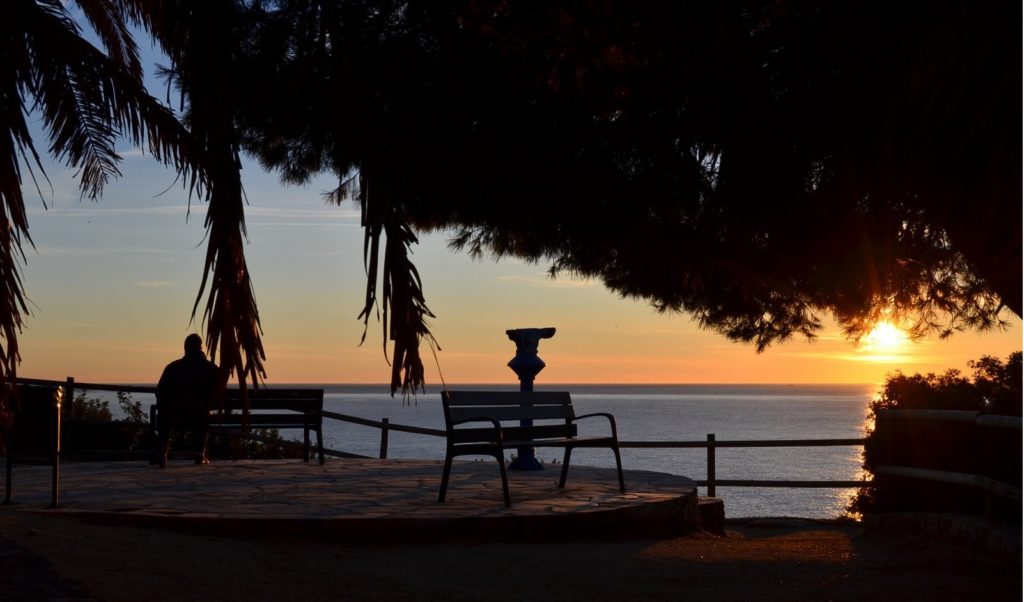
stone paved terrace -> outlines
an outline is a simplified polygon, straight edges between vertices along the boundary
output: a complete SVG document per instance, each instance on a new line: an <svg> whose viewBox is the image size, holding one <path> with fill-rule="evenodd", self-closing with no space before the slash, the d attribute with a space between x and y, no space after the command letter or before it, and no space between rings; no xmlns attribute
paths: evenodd
<svg viewBox="0 0 1024 602"><path fill-rule="evenodd" d="M422 540L512 540L557 537L625 537L668 536L700 529L697 488L683 477L644 471L625 471L627 492L619 493L614 470L573 465L565 490L557 489L558 471L510 472L511 509L503 506L498 471L493 461L455 462L445 504L436 502L443 463L431 460L332 459L325 466L293 460L259 461L225 461L203 466L173 462L163 470L143 462L64 463L61 468L60 509L49 509L52 470L47 466L14 466L13 508L86 520L223 534L274 537L293 536L394 543Z"/></svg>

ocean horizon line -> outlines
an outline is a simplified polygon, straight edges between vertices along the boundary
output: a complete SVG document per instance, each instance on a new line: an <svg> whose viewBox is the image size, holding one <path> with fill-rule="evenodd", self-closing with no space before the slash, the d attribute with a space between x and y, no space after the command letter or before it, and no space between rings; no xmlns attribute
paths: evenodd
<svg viewBox="0 0 1024 602"><path fill-rule="evenodd" d="M535 387L549 388L554 387L719 387L727 386L746 387L794 387L879 386L880 383L858 382L674 382L670 383L658 382L546 382L534 383ZM268 387L291 387L314 386L349 387L378 387L390 390L390 383L367 382L310 381L265 381L259 384L259 388ZM520 387L518 382L476 382L468 381L453 383L426 383L426 388L479 387ZM122 379L83 379L75 378L75 383L86 384L123 385L128 386L156 386L156 381L149 381ZM19 376L18 380L35 381L48 381L56 383L64 383L67 379L51 379L26 376ZM228 386L238 386L238 381L230 380Z"/></svg>

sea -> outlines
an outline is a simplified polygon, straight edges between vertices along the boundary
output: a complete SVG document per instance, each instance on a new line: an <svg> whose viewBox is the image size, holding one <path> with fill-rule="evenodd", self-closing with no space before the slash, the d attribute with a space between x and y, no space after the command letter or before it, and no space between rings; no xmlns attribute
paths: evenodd
<svg viewBox="0 0 1024 602"><path fill-rule="evenodd" d="M577 414L608 412L615 416L621 441L705 441L709 433L719 440L843 439L864 437L869 402L878 388L873 385L731 385L710 384L656 385L536 385L536 390L570 390ZM862 478L862 446L835 446L831 447L728 448L716 449L716 475L718 479L779 480L858 480ZM373 420L389 419L389 423L443 429L444 423L439 388L433 386L413 397L390 396L383 385L303 384L325 390L325 410ZM855 489L834 488L718 487L716 496L723 499L727 518L781 516L827 519L844 516ZM707 451L703 448L622 449L624 469L658 471L700 480L707 478ZM324 420L324 443L327 448L372 457L380 455L380 430L334 420ZM438 437L389 431L388 458L444 459L444 440ZM614 459L610 450L584 449L573 452L573 465L614 467ZM607 433L607 423L600 418L581 421L581 435ZM544 465L561 461L561 450L538 448L535 455ZM448 385L448 389L497 390L518 390L517 384L507 385ZM146 395L135 395L147 405ZM111 411L117 412L116 403L111 403ZM560 467L548 466L554 473Z"/></svg>

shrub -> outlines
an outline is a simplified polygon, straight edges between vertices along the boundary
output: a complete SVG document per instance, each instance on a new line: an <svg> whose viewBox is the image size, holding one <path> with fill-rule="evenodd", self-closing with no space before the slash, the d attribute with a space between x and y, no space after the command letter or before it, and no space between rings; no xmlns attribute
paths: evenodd
<svg viewBox="0 0 1024 602"><path fill-rule="evenodd" d="M117 394L118 403L125 416L121 421L129 424L139 426L144 426L149 424L148 414L143 408L141 401L133 400L130 393L122 391L118 391Z"/></svg>
<svg viewBox="0 0 1024 602"><path fill-rule="evenodd" d="M891 409L932 410L962 410L993 414L1021 415L1021 352L1014 352L1005 362L988 355L968 364L973 373L967 378L955 369L940 375L933 374L908 376L898 372L888 377L878 397L869 406L874 428L869 431L864 453L864 468L871 473L876 466L887 465L905 466L971 474L982 474L1019 487L1021 482L1021 430L979 428L974 422L952 422L895 418L879 419L879 411ZM850 510L858 513L915 511L978 514L986 512L986 495L979 489L920 480L876 475L872 486L862 488L851 504ZM987 510L1020 521L1020 505L999 501Z"/></svg>
<svg viewBox="0 0 1024 602"><path fill-rule="evenodd" d="M109 402L96 398L86 398L87 391L83 390L73 399L69 418L73 420L84 420L102 422L110 422L112 419L112 415L109 409Z"/></svg>

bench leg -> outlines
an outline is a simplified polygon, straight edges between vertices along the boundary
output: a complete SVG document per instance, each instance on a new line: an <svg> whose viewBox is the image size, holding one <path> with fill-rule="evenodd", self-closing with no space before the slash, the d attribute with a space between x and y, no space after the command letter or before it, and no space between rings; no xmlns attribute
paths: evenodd
<svg viewBox="0 0 1024 602"><path fill-rule="evenodd" d="M504 453L500 453L497 457L502 483L503 492L505 507L510 509L511 504L507 473L505 462Z"/></svg>
<svg viewBox="0 0 1024 602"><path fill-rule="evenodd" d="M317 428L316 431L317 445L318 457L320 465L324 465L325 461L322 432L322 428Z"/></svg>
<svg viewBox="0 0 1024 602"><path fill-rule="evenodd" d="M439 504L445 502L447 488L452 464L452 457L450 454L446 454L438 500Z"/></svg>
<svg viewBox="0 0 1024 602"><path fill-rule="evenodd" d="M308 463L310 458L310 443L309 428L305 426L304 431L304 454L303 456L304 462Z"/></svg>
<svg viewBox="0 0 1024 602"><path fill-rule="evenodd" d="M617 469L618 479L619 480L620 492L625 492L626 488L625 487L622 467L620 451L619 447L617 445L612 448L615 457Z"/></svg>
<svg viewBox="0 0 1024 602"><path fill-rule="evenodd" d="M568 471L570 463L572 448L570 447L566 447L564 455L561 473L559 483L559 488L564 488L567 480Z"/></svg>

